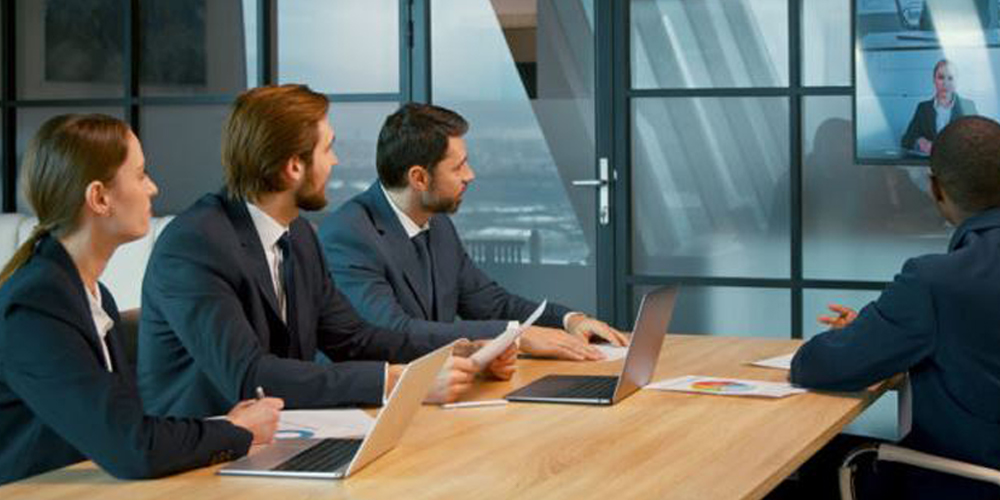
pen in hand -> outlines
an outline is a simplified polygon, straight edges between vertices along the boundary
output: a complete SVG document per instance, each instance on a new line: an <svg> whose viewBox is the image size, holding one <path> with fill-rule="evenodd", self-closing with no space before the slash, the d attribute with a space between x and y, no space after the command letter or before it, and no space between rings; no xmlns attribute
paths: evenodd
<svg viewBox="0 0 1000 500"><path fill-rule="evenodd" d="M262 400L266 397L263 388L259 385L256 389L256 397L257 401Z"/></svg>

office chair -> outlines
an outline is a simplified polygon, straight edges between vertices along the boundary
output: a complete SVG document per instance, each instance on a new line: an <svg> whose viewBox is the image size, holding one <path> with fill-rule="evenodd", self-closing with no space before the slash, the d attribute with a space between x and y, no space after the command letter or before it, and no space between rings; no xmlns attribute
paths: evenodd
<svg viewBox="0 0 1000 500"><path fill-rule="evenodd" d="M956 460L917 451L889 444L872 444L859 447L850 453L845 459L838 471L841 500L851 500L855 499L854 490L854 476L857 466L853 463L855 459L869 453L875 453L878 460L900 463L924 469L945 473L994 484L1000 487L1000 470L993 469Z"/></svg>

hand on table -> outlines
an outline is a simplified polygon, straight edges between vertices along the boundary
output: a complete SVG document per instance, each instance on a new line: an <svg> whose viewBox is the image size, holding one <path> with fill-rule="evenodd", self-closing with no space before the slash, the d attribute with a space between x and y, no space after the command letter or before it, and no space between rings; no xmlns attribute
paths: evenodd
<svg viewBox="0 0 1000 500"><path fill-rule="evenodd" d="M535 356L580 361L590 361L601 360L605 358L601 351L592 346L583 338L572 335L562 330L544 327L532 326L521 335L521 350L527 354Z"/></svg>
<svg viewBox="0 0 1000 500"><path fill-rule="evenodd" d="M595 336L601 337L613 346L624 346L628 345L628 339L623 333L603 322L581 313L571 314L567 321L567 332L572 335L579 337L589 342Z"/></svg>

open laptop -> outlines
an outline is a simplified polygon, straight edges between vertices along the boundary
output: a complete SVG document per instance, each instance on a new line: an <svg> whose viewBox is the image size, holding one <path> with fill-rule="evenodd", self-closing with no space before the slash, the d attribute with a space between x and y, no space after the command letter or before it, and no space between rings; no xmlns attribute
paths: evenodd
<svg viewBox="0 0 1000 500"><path fill-rule="evenodd" d="M269 445L264 449L235 461L218 471L222 475L280 476L286 477L340 479L351 475L393 448L397 444L451 353L451 345L441 348L410 363L405 369L385 405L379 413L371 429L363 439L307 439L281 440Z"/></svg>
<svg viewBox="0 0 1000 500"><path fill-rule="evenodd" d="M549 375L506 395L506 400L522 402L538 402L604 405L613 405L630 395L649 382L655 370L664 338L674 309L678 288L674 286L658 289L645 295L642 300L632 337L620 376Z"/></svg>

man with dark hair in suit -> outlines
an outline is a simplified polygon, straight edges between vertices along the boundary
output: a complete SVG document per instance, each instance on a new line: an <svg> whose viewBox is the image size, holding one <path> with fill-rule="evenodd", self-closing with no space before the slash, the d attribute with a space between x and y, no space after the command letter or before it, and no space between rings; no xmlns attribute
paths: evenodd
<svg viewBox="0 0 1000 500"><path fill-rule="evenodd" d="M464 192L475 177L469 162L463 137L469 125L454 111L431 105L408 103L386 119L378 139L376 160L379 180L325 219L320 228L320 238L334 278L362 316L371 322L400 331L482 339L496 336L528 316L538 304L508 292L479 270L468 256L448 215L458 210ZM616 345L624 345L625 336L605 323L551 302L537 323L522 335L520 347L527 354L576 360L600 360L604 356L587 341L596 335Z"/></svg>
<svg viewBox="0 0 1000 500"><path fill-rule="evenodd" d="M830 306L839 315L819 318L832 328L803 344L792 361L790 380L800 386L833 391L856 391L898 373L908 372L912 389L912 427L901 444L917 450L1000 469L1000 306L1000 124L983 117L964 117L948 125L937 138L931 154L931 185L934 201L944 218L957 227L946 253L910 258L877 300L869 304L858 313L842 306ZM1000 491L994 486L949 476L897 468L891 464L879 463L877 486L892 488L873 497L968 498L996 498Z"/></svg>
<svg viewBox="0 0 1000 500"><path fill-rule="evenodd" d="M299 216L301 210L317 210L326 206L325 185L337 157L333 151L334 133L327 120L328 100L300 84L254 88L237 98L224 130L223 147L226 187L221 193L206 195L171 222L156 242L144 280L138 363L141 394L148 409L154 414L197 417L220 414L239 400L254 397L257 388L284 399L288 408L381 404L401 374L403 366L386 364L406 362L456 339L451 335L403 334L374 326L361 319L330 279L312 226ZM478 368L466 357L453 357L428 399L449 402L470 387ZM512 349L489 367L497 376L510 377L516 352ZM317 351L333 360L332 365L315 362ZM465 356L473 350L467 340L459 345Z"/></svg>

